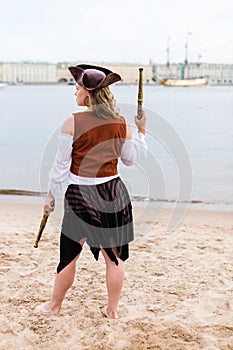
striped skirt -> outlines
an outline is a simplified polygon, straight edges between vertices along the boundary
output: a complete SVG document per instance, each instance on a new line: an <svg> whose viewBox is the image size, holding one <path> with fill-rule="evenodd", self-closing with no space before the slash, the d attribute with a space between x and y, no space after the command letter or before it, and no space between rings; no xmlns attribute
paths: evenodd
<svg viewBox="0 0 233 350"><path fill-rule="evenodd" d="M132 207L127 189L121 179L118 177L103 184L95 185L76 185L72 184L68 186L65 196L64 207L65 211L62 225L62 229L60 245L60 262L58 266L58 272L76 257L82 249L79 243L81 239L85 238L96 260L98 260L100 248L102 247L108 255L110 259L118 265L117 257L112 249L114 247L117 254L121 260L125 260L129 257L128 247L128 243L134 239L133 224Z"/></svg>

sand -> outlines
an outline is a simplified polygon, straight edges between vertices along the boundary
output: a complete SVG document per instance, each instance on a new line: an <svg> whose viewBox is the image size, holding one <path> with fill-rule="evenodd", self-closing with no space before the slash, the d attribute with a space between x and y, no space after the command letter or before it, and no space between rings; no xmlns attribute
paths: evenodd
<svg viewBox="0 0 233 350"><path fill-rule="evenodd" d="M48 300L51 292L59 255L58 245L59 241L59 229L50 217L37 250L33 245L41 217L41 204L18 200L17 202L2 199L0 203L1 260L0 275L1 288L0 295L0 350L14 349L23 350L31 349L76 350L80 349L129 350L159 349L166 350L200 349L217 350L233 349L233 212L199 210L195 209L189 210L182 222L174 232L168 234L166 227L170 213L169 208L155 221L153 215L154 209L149 209L141 214L140 205L135 205L136 229L136 239L130 246L130 259L125 262L126 276L119 308L120 320L109 320L101 316L100 308L106 304L105 269L103 257L96 263L86 245L78 262L75 281L66 298L59 316L34 314L34 309L39 303Z"/></svg>

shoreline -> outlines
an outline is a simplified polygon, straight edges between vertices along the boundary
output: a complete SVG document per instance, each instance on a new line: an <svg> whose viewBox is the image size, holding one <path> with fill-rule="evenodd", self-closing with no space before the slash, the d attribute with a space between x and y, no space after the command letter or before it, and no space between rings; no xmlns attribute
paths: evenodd
<svg viewBox="0 0 233 350"><path fill-rule="evenodd" d="M224 211L228 212L233 211L233 203L216 202L196 200L192 200L189 202L185 201L181 201L177 202L176 200L172 199L171 200L165 199L157 199L145 197L137 196L131 196L131 201L138 204L144 206L147 204L150 206L171 208L176 206L186 206L191 209L215 211ZM41 192L34 190L7 189L0 189L0 202L19 202L21 199L23 203L28 202L37 203L39 198L42 202L42 199L46 197L46 192Z"/></svg>

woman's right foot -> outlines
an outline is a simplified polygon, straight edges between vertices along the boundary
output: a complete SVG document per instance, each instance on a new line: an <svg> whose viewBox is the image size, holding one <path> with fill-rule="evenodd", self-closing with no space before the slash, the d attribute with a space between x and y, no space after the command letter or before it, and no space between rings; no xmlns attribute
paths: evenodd
<svg viewBox="0 0 233 350"><path fill-rule="evenodd" d="M44 303L43 303L37 306L34 311L37 313L45 313L53 315L58 315L60 311L60 308L51 308L50 303L51 302L46 302Z"/></svg>
<svg viewBox="0 0 233 350"><path fill-rule="evenodd" d="M112 319L117 319L119 318L117 312L115 311L109 311L107 307L108 306L106 306L102 308L101 311L102 315L107 318Z"/></svg>

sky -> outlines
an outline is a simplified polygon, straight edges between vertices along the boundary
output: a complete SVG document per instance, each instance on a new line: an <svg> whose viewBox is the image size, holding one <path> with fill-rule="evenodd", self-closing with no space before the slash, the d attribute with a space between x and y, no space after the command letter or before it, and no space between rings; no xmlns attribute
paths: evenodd
<svg viewBox="0 0 233 350"><path fill-rule="evenodd" d="M218 63L233 63L233 0L144 0L140 1L132 0L0 0L0 62L15 61L78 62L118 62L147 64L151 60L156 63L166 63L166 53L168 38L169 36L170 56L170 62L183 62L185 55L185 41L188 36L188 62L196 62L201 54L201 62Z"/></svg>

